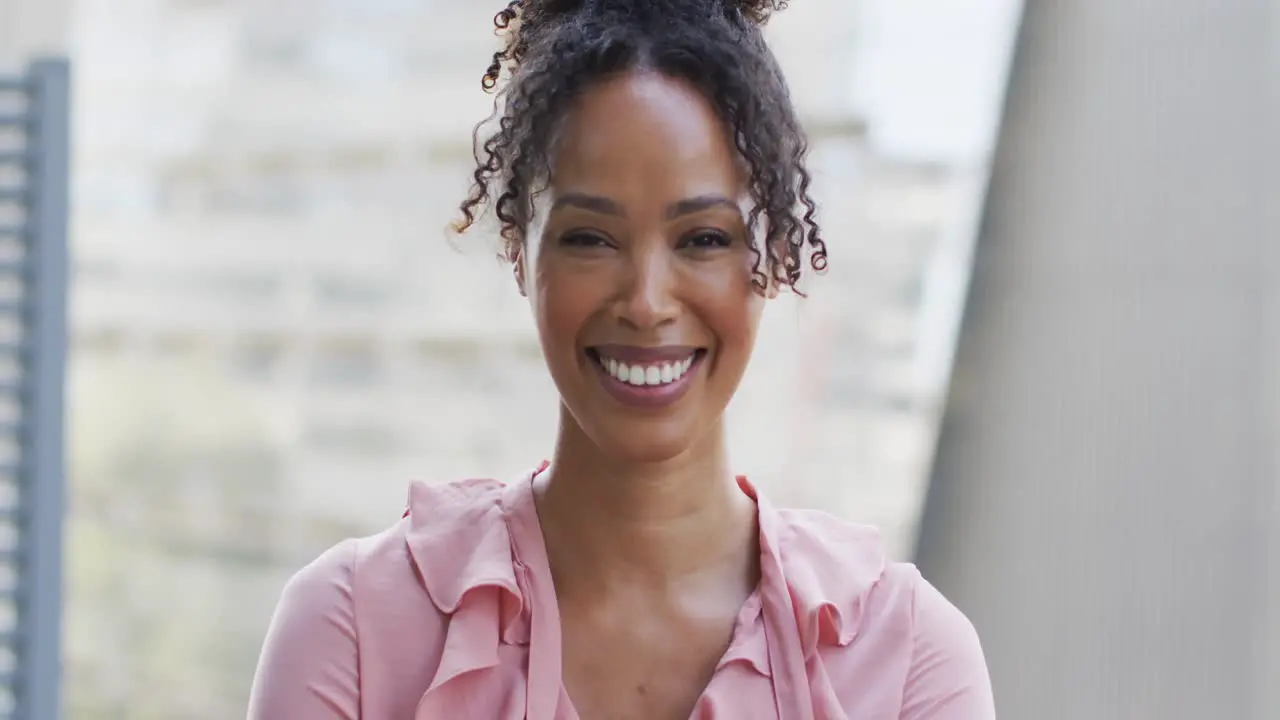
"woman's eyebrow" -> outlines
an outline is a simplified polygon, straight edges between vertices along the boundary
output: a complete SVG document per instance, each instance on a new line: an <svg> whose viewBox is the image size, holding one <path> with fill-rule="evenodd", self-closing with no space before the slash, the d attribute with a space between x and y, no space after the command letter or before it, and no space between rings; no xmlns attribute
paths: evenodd
<svg viewBox="0 0 1280 720"><path fill-rule="evenodd" d="M620 204L607 197L577 192L569 192L559 196L554 202L552 209L570 206L593 212L621 217L625 217L626 213ZM666 217L670 219L703 211L715 207L724 207L736 212L740 210L738 205L725 196L717 194L708 194L683 199L671 204L666 211Z"/></svg>
<svg viewBox="0 0 1280 720"><path fill-rule="evenodd" d="M725 196L716 194L708 194L685 199L672 204L668 209L666 214L668 219L672 219L684 215L692 214L716 207L724 207L740 213L741 207Z"/></svg>
<svg viewBox="0 0 1280 720"><path fill-rule="evenodd" d="M552 210L567 206L575 207L597 213L625 217L626 214L620 204L606 197L574 192L569 192L557 197L552 206Z"/></svg>

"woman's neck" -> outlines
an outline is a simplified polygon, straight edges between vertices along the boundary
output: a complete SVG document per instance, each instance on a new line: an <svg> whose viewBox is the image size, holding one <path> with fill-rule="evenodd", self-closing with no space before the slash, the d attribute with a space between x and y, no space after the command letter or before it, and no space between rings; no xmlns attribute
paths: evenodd
<svg viewBox="0 0 1280 720"><path fill-rule="evenodd" d="M539 517L557 584L592 595L641 586L662 588L723 581L727 577L741 576L753 585L758 555L755 503L739 487L728 463L723 430L717 425L683 455L654 464L637 464L608 457L571 421L563 423L551 467L535 484Z"/></svg>

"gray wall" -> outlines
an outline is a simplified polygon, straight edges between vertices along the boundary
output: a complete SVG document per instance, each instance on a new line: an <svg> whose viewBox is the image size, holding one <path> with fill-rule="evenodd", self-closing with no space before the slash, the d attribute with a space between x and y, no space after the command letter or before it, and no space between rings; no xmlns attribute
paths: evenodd
<svg viewBox="0 0 1280 720"><path fill-rule="evenodd" d="M1276 3L1265 0L1084 0L1027 3L964 324L918 549L921 569L975 620L987 650L1002 718L1269 719L1280 717L1280 499L1277 478L1280 442L1280 189L1276 148Z"/></svg>

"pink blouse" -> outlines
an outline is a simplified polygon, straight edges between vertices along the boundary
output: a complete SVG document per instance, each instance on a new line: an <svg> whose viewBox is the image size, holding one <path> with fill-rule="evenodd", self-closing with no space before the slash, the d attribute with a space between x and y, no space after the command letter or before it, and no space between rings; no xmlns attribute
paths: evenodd
<svg viewBox="0 0 1280 720"><path fill-rule="evenodd" d="M412 485L404 519L379 535L340 543L295 575L285 588L268 632L253 687L248 715L249 720L577 720L577 715L561 681L561 633L556 598L533 498L532 473L510 486L491 480L471 480L444 486ZM775 510L742 478L741 488L757 501L762 573L757 591L743 607L730 644L694 710L692 720L987 720L995 717L989 677L977 636L970 622L910 565L886 562L876 531L814 511Z"/></svg>

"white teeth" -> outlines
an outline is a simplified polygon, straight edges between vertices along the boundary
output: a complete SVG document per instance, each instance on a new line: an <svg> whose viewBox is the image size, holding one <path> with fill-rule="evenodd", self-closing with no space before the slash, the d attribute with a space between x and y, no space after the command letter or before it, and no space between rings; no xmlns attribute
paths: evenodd
<svg viewBox="0 0 1280 720"><path fill-rule="evenodd" d="M612 358L600 357L599 361L609 374L619 381L635 386L653 386L667 384L680 379L690 368L694 359L694 355L684 360L672 363L661 363L650 365L629 365Z"/></svg>

